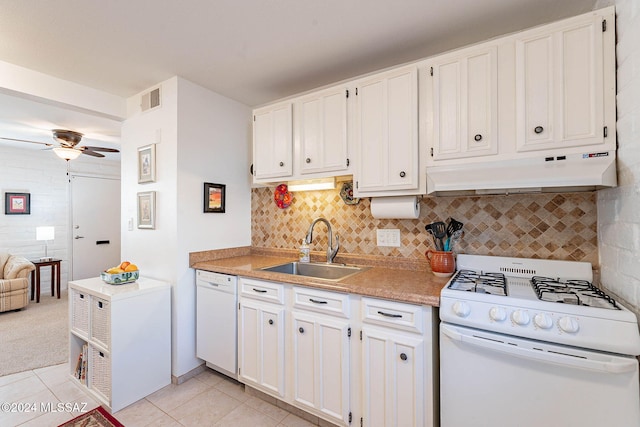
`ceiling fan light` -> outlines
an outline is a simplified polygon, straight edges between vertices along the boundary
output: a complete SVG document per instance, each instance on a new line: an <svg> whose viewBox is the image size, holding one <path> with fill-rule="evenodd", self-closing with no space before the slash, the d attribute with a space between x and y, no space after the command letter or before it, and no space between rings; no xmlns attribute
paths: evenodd
<svg viewBox="0 0 640 427"><path fill-rule="evenodd" d="M78 158L82 151L71 148L61 147L56 147L54 148L53 149L54 153L59 157L68 161L69 160L73 160L77 158Z"/></svg>

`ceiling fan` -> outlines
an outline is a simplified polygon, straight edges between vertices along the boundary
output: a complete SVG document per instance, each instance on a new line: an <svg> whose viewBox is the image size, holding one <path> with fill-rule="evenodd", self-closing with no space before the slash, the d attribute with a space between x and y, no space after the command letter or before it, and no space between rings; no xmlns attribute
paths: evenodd
<svg viewBox="0 0 640 427"><path fill-rule="evenodd" d="M59 145L43 142L2 137L0 139L19 142L23 142L44 145L48 147L53 147L52 149L57 156L68 161L78 158L81 153L95 157L105 157L101 152L108 152L115 153L120 151L112 148L92 146L78 146L82 138L83 134L70 130L52 129L53 138Z"/></svg>

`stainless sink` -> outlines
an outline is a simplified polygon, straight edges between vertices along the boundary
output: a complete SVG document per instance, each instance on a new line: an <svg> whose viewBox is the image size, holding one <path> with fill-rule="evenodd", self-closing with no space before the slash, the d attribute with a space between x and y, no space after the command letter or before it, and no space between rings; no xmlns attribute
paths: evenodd
<svg viewBox="0 0 640 427"><path fill-rule="evenodd" d="M343 279L347 277L369 269L369 267L360 267L337 264L313 263L291 262L274 266L261 268L260 270L294 275L312 277L325 280L336 281Z"/></svg>

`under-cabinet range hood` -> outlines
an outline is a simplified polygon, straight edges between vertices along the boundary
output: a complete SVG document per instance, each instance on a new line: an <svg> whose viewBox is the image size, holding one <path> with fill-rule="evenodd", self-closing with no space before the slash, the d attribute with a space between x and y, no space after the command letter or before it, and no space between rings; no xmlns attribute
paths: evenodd
<svg viewBox="0 0 640 427"><path fill-rule="evenodd" d="M616 169L616 151L607 151L555 156L527 158L475 163L468 163L455 165L427 167L427 194L434 195L477 194L500 194L519 193L584 191L617 186Z"/></svg>

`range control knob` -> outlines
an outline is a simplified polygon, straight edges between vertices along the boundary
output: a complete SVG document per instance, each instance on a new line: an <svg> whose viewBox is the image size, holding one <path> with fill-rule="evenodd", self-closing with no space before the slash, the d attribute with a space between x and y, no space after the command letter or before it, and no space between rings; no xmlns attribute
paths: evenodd
<svg viewBox="0 0 640 427"><path fill-rule="evenodd" d="M535 325L536 326L541 329L549 329L553 326L553 322L552 318L548 315L544 313L539 313L535 315L533 320Z"/></svg>
<svg viewBox="0 0 640 427"><path fill-rule="evenodd" d="M563 317L559 319L558 323L560 330L561 330L568 333L575 333L579 331L579 325L577 319L570 317Z"/></svg>
<svg viewBox="0 0 640 427"><path fill-rule="evenodd" d="M457 301L453 304L452 309L454 313L455 314L460 317L467 317L470 313L470 306L465 302L459 301Z"/></svg>
<svg viewBox="0 0 640 427"><path fill-rule="evenodd" d="M499 307L492 307L489 312L489 316L491 320L499 322L506 320L507 316L506 312L503 308Z"/></svg>
<svg viewBox="0 0 640 427"><path fill-rule="evenodd" d="M519 325L524 326L528 324L530 320L530 316L529 315L526 311L520 310L515 310L511 315L511 319L514 323Z"/></svg>

